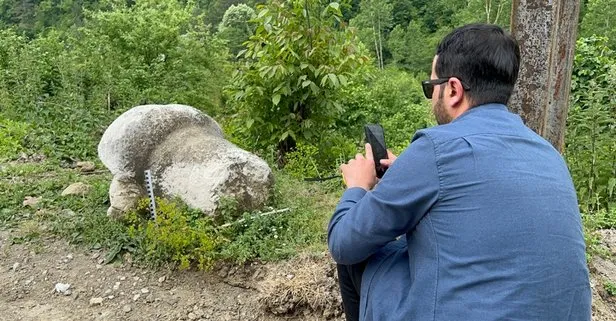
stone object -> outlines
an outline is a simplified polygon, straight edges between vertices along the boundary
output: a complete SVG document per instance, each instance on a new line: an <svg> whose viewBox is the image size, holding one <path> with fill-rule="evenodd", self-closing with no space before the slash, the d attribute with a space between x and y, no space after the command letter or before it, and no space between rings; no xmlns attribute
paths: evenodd
<svg viewBox="0 0 616 321"><path fill-rule="evenodd" d="M93 172L96 168L96 167L94 163L95 162L87 161L76 162L75 167L78 169L82 172Z"/></svg>
<svg viewBox="0 0 616 321"><path fill-rule="evenodd" d="M183 105L144 105L132 108L116 119L105 132L98 146L99 157L114 176L110 186L110 205L108 215L115 218L121 218L126 212L135 207L138 200L146 196L144 177L144 170L151 170L155 195L172 198L179 197L188 205L210 215L216 210L220 198L226 196L236 198L243 209L259 208L268 198L273 182L273 175L267 163L255 155L241 149L224 139L221 127L209 116L192 107Z"/></svg>
<svg viewBox="0 0 616 321"><path fill-rule="evenodd" d="M71 285L70 284L58 283L55 286L55 292L58 293L66 295L70 295L70 291L69 289Z"/></svg>
<svg viewBox="0 0 616 321"><path fill-rule="evenodd" d="M39 197L26 196L24 199L23 204L22 202L23 207L35 207L41 200L41 198Z"/></svg>
<svg viewBox="0 0 616 321"><path fill-rule="evenodd" d="M94 297L96 298L91 298L89 302L90 306L100 305L102 304L104 299L100 297Z"/></svg>
<svg viewBox="0 0 616 321"><path fill-rule="evenodd" d="M91 186L80 182L78 182L70 185L60 194L63 196L67 196L74 195L83 196L89 193L91 189Z"/></svg>

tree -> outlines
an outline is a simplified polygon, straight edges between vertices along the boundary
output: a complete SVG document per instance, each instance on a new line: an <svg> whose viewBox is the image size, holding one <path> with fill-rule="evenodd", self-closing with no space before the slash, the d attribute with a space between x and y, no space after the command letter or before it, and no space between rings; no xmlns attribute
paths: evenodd
<svg viewBox="0 0 616 321"><path fill-rule="evenodd" d="M338 90L349 84L354 74L368 63L369 59L357 45L358 42L354 34L342 24L342 17L338 2L326 3L315 0L299 0L285 1L273 0L266 5L258 7L257 26L255 33L247 43L247 49L240 55L245 59L236 74L230 91L237 101L236 111L245 123L238 126L245 129L247 136L255 142L253 146L261 148L274 145L281 156L293 149L298 141L308 140L325 132L344 108L338 101Z"/></svg>
<svg viewBox="0 0 616 321"><path fill-rule="evenodd" d="M432 60L436 52L436 48L445 30L429 34L422 30L421 22L415 21L411 21L406 28L400 26L396 26L389 35L388 46L390 49L394 63L400 67L418 74L430 73Z"/></svg>
<svg viewBox="0 0 616 321"><path fill-rule="evenodd" d="M582 36L587 37L594 35L604 36L609 38L608 45L611 49L616 49L616 14L610 10L616 7L616 0L589 0L586 8L586 12L580 26Z"/></svg>
<svg viewBox="0 0 616 321"><path fill-rule="evenodd" d="M559 1L552 3L523 0L513 0L512 33L519 43L521 54L521 63L518 83L509 104L510 108L521 115L527 125L552 143L555 148L562 151L569 100L571 76L574 54L577 25L579 14L579 1Z"/></svg>
<svg viewBox="0 0 616 321"><path fill-rule="evenodd" d="M248 40L253 33L253 27L249 21L255 17L255 11L245 4L231 5L225 13L221 22L218 27L218 36L225 40L230 51L235 58L242 48L243 50L243 43Z"/></svg>
<svg viewBox="0 0 616 321"><path fill-rule="evenodd" d="M193 16L193 8L171 0L139 0L132 6L120 5L113 10L96 12L87 17L85 25L71 41L76 48L75 63L81 66L85 72L82 80L84 95L93 99L92 106L103 106L107 109L122 109L145 103L168 103L173 102L191 105L211 113L217 111L221 92L221 88L225 82L225 50L222 44L211 35L201 16Z"/></svg>
<svg viewBox="0 0 616 321"><path fill-rule="evenodd" d="M467 4L465 8L458 10L456 16L457 24L463 24L475 22L479 22L499 25L505 28L509 28L512 3L511 0L467 0Z"/></svg>
<svg viewBox="0 0 616 321"><path fill-rule="evenodd" d="M392 23L392 12L393 8L392 4L387 1L371 0L362 0L360 4L360 13L350 22L353 26L357 27L363 31L361 38L365 44L372 43L374 46L374 51L376 55L377 65L380 69L384 69L383 44L386 38L386 34Z"/></svg>

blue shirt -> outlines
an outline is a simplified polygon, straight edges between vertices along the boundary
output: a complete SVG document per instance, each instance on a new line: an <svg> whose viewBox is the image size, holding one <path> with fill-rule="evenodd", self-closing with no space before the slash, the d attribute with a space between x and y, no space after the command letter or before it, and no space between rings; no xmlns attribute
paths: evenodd
<svg viewBox="0 0 616 321"><path fill-rule="evenodd" d="M505 105L492 104L472 108L450 123L418 131L409 146L399 157L371 192L355 187L345 191L329 224L328 243L331 255L339 264L353 264L368 260L362 280L360 308L360 319L365 321L380 320L394 321L425 320L461 321L492 320L582 321L591 320L591 291L585 257L585 244L575 190L567 167L560 154L544 139L525 126L519 116L509 112Z"/></svg>

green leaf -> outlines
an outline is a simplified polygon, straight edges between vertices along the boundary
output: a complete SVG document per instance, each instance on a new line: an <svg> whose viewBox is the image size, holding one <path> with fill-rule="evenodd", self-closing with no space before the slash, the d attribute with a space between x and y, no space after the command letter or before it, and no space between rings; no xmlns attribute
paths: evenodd
<svg viewBox="0 0 616 321"><path fill-rule="evenodd" d="M246 126L249 130L251 128L254 123L254 119L248 119L246 122Z"/></svg>
<svg viewBox="0 0 616 321"><path fill-rule="evenodd" d="M608 191L609 197L612 197L613 195L614 189L616 186L616 178L612 177L614 178L610 178L608 182Z"/></svg>
<svg viewBox="0 0 616 321"><path fill-rule="evenodd" d="M314 94L318 94L320 91L319 87L313 82L311 82L310 85L311 89Z"/></svg>
<svg viewBox="0 0 616 321"><path fill-rule="evenodd" d="M269 10L267 9L263 9L265 10L260 11L257 17L257 18L261 18L267 14Z"/></svg>
<svg viewBox="0 0 616 321"><path fill-rule="evenodd" d="M337 87L339 86L339 82L338 79L335 74L329 73L328 76L331 82L333 87Z"/></svg>
<svg viewBox="0 0 616 321"><path fill-rule="evenodd" d="M279 101L280 103L281 95L279 94L277 94L272 97L272 103L273 101L274 105L278 105Z"/></svg>
<svg viewBox="0 0 616 321"><path fill-rule="evenodd" d="M304 88L310 85L311 83L312 85L312 81L310 80L306 80L302 82L302 88Z"/></svg>
<svg viewBox="0 0 616 321"><path fill-rule="evenodd" d="M338 75L338 80L339 78L340 83L342 86L346 86L348 82L346 77L343 75Z"/></svg>
<svg viewBox="0 0 616 321"><path fill-rule="evenodd" d="M335 2L333 2L329 4L330 7L336 10L339 10L340 8L340 7L339 3Z"/></svg>

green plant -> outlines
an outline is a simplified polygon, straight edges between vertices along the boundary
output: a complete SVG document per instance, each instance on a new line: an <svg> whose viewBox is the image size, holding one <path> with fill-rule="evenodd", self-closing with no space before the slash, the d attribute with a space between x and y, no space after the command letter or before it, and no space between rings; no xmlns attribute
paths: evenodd
<svg viewBox="0 0 616 321"><path fill-rule="evenodd" d="M315 177L319 176L319 169L315 161L315 158L318 153L318 147L301 143L297 145L295 150L287 154L287 162L284 169L292 176L301 179L308 177Z"/></svg>
<svg viewBox="0 0 616 321"><path fill-rule="evenodd" d="M274 145L281 156L294 149L296 142L309 141L330 127L343 110L338 98L338 91L349 84L354 76L368 61L351 30L344 28L338 2L327 3L316 0L304 0L282 1L274 0L258 7L257 17L253 21L257 24L255 33L245 44L247 49L239 53L243 59L228 90L236 104L235 111L244 116L235 118L242 124L236 128L244 128L253 148L262 148Z"/></svg>
<svg viewBox="0 0 616 321"><path fill-rule="evenodd" d="M590 262L593 256L597 255L600 257L610 257L610 251L602 244L602 240L601 235L596 231L602 228L603 224L601 217L598 217L592 214L582 213L582 219L584 235L586 246L586 256L587 262Z"/></svg>
<svg viewBox="0 0 616 321"><path fill-rule="evenodd" d="M231 5L224 14L221 22L218 26L218 36L225 40L233 58L236 58L240 51L244 49L243 44L253 33L254 27L248 22L255 17L255 10L243 3L236 5Z"/></svg>
<svg viewBox="0 0 616 321"><path fill-rule="evenodd" d="M175 264L183 270L195 265L202 269L209 269L217 256L215 250L219 241L212 228L212 221L207 217L198 217L199 214L185 206L181 206L177 203L157 198L157 215L154 220L144 219L139 212L147 208L147 200L141 201L138 209L129 215L128 219L129 225L128 235L138 241L139 253L146 262L156 265L167 263Z"/></svg>
<svg viewBox="0 0 616 321"><path fill-rule="evenodd" d="M608 280L609 281L605 281L603 284L605 290L610 296L615 297L616 297L616 283Z"/></svg>
<svg viewBox="0 0 616 321"><path fill-rule="evenodd" d="M616 134L616 92L611 84L612 77L616 76L616 55L605 44L606 39L593 37L588 39L582 39L578 41L572 80L571 105L568 118L565 155L576 186L581 207L583 211L594 211L604 208L614 207L616 202L616 142L613 138Z"/></svg>
<svg viewBox="0 0 616 321"><path fill-rule="evenodd" d="M18 154L24 150L23 141L30 129L29 125L25 123L13 121L5 118L0 115L0 161L6 161L15 158Z"/></svg>

